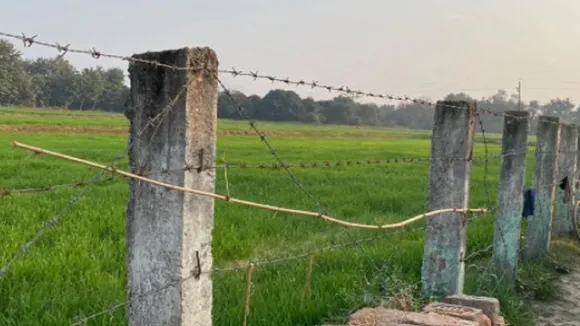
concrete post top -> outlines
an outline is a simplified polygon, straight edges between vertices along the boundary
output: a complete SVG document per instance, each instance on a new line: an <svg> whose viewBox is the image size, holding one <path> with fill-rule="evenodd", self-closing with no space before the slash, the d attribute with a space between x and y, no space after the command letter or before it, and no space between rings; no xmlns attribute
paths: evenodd
<svg viewBox="0 0 580 326"><path fill-rule="evenodd" d="M437 107L438 106L452 106L469 107L474 103L462 100L440 100L436 102Z"/></svg>
<svg viewBox="0 0 580 326"><path fill-rule="evenodd" d="M531 115L529 111L511 110L509 111L505 111L504 114L508 116L519 117L528 117Z"/></svg>
<svg viewBox="0 0 580 326"><path fill-rule="evenodd" d="M575 124L571 123L566 123L562 122L561 124L563 128L564 127L571 129L577 129L579 126Z"/></svg>
<svg viewBox="0 0 580 326"><path fill-rule="evenodd" d="M560 117L556 116L552 116L542 115L537 119L541 122L560 122Z"/></svg>
<svg viewBox="0 0 580 326"><path fill-rule="evenodd" d="M141 68L145 65L155 68L163 67L173 70L186 70L193 71L199 69L213 72L217 72L219 64L216 52L211 47L186 47L179 49L159 51L154 52L152 51L131 55L130 60L129 73L137 66Z"/></svg>

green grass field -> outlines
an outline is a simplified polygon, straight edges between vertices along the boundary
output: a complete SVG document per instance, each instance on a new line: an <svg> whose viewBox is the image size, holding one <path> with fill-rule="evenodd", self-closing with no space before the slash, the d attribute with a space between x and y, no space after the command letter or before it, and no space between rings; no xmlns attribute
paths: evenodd
<svg viewBox="0 0 580 326"><path fill-rule="evenodd" d="M402 230L378 231L345 229L313 218L281 214L216 202L213 250L216 267L238 269L214 273L214 325L240 325L243 318L246 267L250 261L269 261L315 251L320 248L372 237L377 239L315 255L310 296L304 296L309 257L257 266L254 273L249 325L319 325L325 322L342 322L349 313L365 304L379 304L401 291L409 290L417 296L423 245L423 221ZM62 216L60 223L40 239L23 258L14 263L0 283L0 325L67 325L126 300L126 269L125 214L128 186L124 179L94 186ZM126 148L126 134L107 133L105 129L127 127L123 115L83 112L25 110L0 108L0 125L8 126L0 135L0 188L13 189L37 187L88 180L98 172L93 169L14 148L11 143L16 141L100 162L107 163ZM332 215L351 221L382 224L402 220L424 212L427 195L428 161L419 162L291 169L298 179ZM341 160L382 160L400 157L428 157L430 150L429 132L418 131L260 123L261 131L285 131L308 134L297 137L272 136L269 140L286 163ZM484 271L491 253L485 250L468 262L465 293L500 297L503 312L511 325L531 325L531 318L521 300L537 297L547 297L553 292L554 266L559 261L552 259L522 266L518 290L510 291L496 285ZM53 216L82 189L71 188L41 193L17 194L0 198L1 223L0 264L4 264ZM285 171L234 168L227 170L231 195L238 198L299 209L317 210L316 205L295 186ZM218 158L225 154L230 164L271 164L275 162L258 138L249 136L221 136L218 140ZM500 161L492 158L487 165L482 160L474 163L471 191L471 207L491 207L495 201ZM468 255L487 248L493 241L493 216L485 216L470 222L468 230ZM103 128L99 133L11 131L10 127L21 125L87 127ZM88 321L88 325L122 325L126 322L124 306ZM244 122L220 121L219 130L249 130ZM225 193L223 168L217 170L217 192ZM475 157L484 155L486 146L480 141L475 144ZM533 157L529 154L527 174L529 186L533 173ZM493 156L500 152L499 144L488 144L487 151ZM348 137L346 133L365 133L376 137ZM314 137L311 133L337 134L337 137ZM126 169L127 163L124 159L119 166ZM499 139L499 135L488 135L489 139Z"/></svg>

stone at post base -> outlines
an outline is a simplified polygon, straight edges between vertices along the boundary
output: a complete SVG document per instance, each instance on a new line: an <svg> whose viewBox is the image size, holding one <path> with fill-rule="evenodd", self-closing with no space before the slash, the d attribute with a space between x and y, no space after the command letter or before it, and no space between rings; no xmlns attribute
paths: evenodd
<svg viewBox="0 0 580 326"><path fill-rule="evenodd" d="M331 324L325 324L322 326L444 326L506 326L504 319L500 316L499 301L494 298L470 296L466 295L453 295L446 298L444 303L434 302L428 305L423 312L408 312L381 307L360 309L350 316L349 322L345 325Z"/></svg>
<svg viewBox="0 0 580 326"><path fill-rule="evenodd" d="M443 315L437 313L405 312L398 310L378 307L376 308L364 308L354 313L350 319L346 326L401 326L405 325L426 326L480 326L475 322L452 317Z"/></svg>
<svg viewBox="0 0 580 326"><path fill-rule="evenodd" d="M433 302L425 307L424 312L431 312L475 322L479 326L492 326L492 322L489 317L484 314L482 310L477 308L447 303Z"/></svg>
<svg viewBox="0 0 580 326"><path fill-rule="evenodd" d="M484 314L489 317L492 322L492 325L498 325L499 318L500 312L500 307L499 300L494 298L486 297L471 296L462 294L455 295L449 296L443 301L446 303L476 308L481 309Z"/></svg>

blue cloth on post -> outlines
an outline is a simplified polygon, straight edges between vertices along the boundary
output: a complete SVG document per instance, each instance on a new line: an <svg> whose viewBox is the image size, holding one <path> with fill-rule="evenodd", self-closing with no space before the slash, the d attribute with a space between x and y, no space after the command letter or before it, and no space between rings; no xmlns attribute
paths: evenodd
<svg viewBox="0 0 580 326"><path fill-rule="evenodd" d="M535 190L532 188L528 188L524 193L524 202L522 216L527 218L529 216L533 216L534 214L535 194Z"/></svg>

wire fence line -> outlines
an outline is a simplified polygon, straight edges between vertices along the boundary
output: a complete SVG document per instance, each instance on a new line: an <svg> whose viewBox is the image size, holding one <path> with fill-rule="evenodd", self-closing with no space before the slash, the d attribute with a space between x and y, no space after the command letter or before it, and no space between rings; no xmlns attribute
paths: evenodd
<svg viewBox="0 0 580 326"><path fill-rule="evenodd" d="M482 208L472 209L451 208L447 209L442 209L425 213L412 217L401 222L378 225L372 225L349 222L327 215L327 213L294 209L290 208L280 207L243 200L219 194L173 185L147 178L115 168L89 161L47 150L15 142L14 146L40 154L48 155L80 164L86 165L123 176L130 179L142 181L150 184L170 190L185 192L220 200L235 204L268 210L275 212L286 213L320 218L328 222L351 228L376 229L385 229L400 228L420 220L427 217L449 212L457 212L461 213L474 212L484 213L488 210Z"/></svg>
<svg viewBox="0 0 580 326"><path fill-rule="evenodd" d="M62 217L67 211L72 206L97 182L101 180L106 171L99 171L83 190L82 190L57 212L57 214L50 218L38 232L18 250L18 252L0 268L0 279L2 279L13 264L27 254L30 249L44 234L57 225ZM112 163L116 162L121 157L116 157Z"/></svg>
<svg viewBox="0 0 580 326"><path fill-rule="evenodd" d="M216 267L211 270L201 271L202 274L229 273L234 272L246 271L250 268L258 268L273 265L289 263L293 261L310 259L314 256L322 255L328 252L344 250L364 244L388 240L393 237L417 232L425 231L425 226L409 229L398 229L391 234L381 234L377 236L360 238L355 240L323 247L304 253L287 257L277 257L269 260L249 261L245 264L231 267L223 268ZM85 317L77 316L72 326L85 324L89 321L106 314L110 314L119 309L127 305L130 301L126 300L111 305L98 312ZM152 295L157 292L162 291L179 284L190 280L198 276L192 275L177 280L148 291L133 300L138 300L143 297ZM471 252L466 258L466 262L472 262L473 259L480 257L491 251L491 246ZM468 220L472 222L478 219L478 217L473 217Z"/></svg>
<svg viewBox="0 0 580 326"><path fill-rule="evenodd" d="M218 69L218 73L225 74L235 77L246 77L256 80L263 80L288 85L308 87L312 89L322 89L331 92L337 92L342 94L396 101L409 102L430 107L435 107L438 103L418 98L415 98L402 95L395 95L357 90L347 86L336 86L324 84L317 81L306 82L305 79L299 79L281 78L274 75L261 74L257 71L241 70L233 68L231 69ZM71 43L57 42L53 43L37 40L37 34L30 37L22 33L20 35L0 31L0 36L18 40L22 42L25 47L30 47L34 45L51 48L57 50L57 58L62 58L69 53L88 55L95 59L104 58L115 59L130 62L137 62L174 70L203 70L207 68L203 67L181 67L167 64L152 60L145 60L131 56L105 53L93 48L86 50L71 48ZM498 117L512 116L517 119L522 119L522 117L511 115L507 113L488 108L478 108L478 112ZM535 122L541 115L534 113L524 118ZM447 107L463 108L465 107L439 103ZM229 97L232 98L228 90L224 88L224 92L228 93ZM220 81L221 87L225 86Z"/></svg>
<svg viewBox="0 0 580 326"><path fill-rule="evenodd" d="M316 216L329 222L348 227L343 230L341 234L345 234L352 239L356 238L349 232L351 227L374 229L378 227L378 229L393 228L400 228L424 218L428 215L424 214L410 218L403 222L386 224L373 226L365 225L358 223L349 223L330 217L328 211L304 186L297 178L287 165L286 166L266 139L265 135L257 129L255 121L248 115L245 109L237 99L233 97L230 91L218 76L216 76L217 81L222 90L234 105L241 117L248 121L250 128L256 132L262 142L264 142L276 160L281 164L296 186L302 190L315 204L318 211ZM367 253L365 248L356 242L358 248L367 258L369 265L374 266L376 271L380 273L380 268L376 267L372 256ZM246 310L249 310L249 303L246 303ZM226 199L231 202L228 192ZM474 210L476 211L485 212L485 209ZM463 212L469 212L473 210L467 209ZM311 83L311 87L317 87ZM329 92L333 89L328 88ZM346 93L351 94L348 90Z"/></svg>
<svg viewBox="0 0 580 326"><path fill-rule="evenodd" d="M264 134L260 132L257 128L255 124L245 113L244 109L238 104L238 111L240 115L248 120L250 126L256 133L260 138L261 141L265 143L269 150L272 155L288 173L291 178L298 187L302 189L307 196L310 197L317 206L318 207L322 208L321 204L316 200L314 196L307 191L296 177L282 161L275 150L269 143ZM76 52L68 48L68 46L64 47L57 44L56 47L60 53L59 57L61 57L68 52ZM151 125L160 125L156 120L160 117L162 118L165 112L162 112L161 114L151 119ZM28 41L28 46L32 45L33 41L32 42L33 38L24 38L25 45ZM95 57L99 57L102 55L94 50L89 52ZM224 90L228 95L230 93L221 82L218 78L218 81L224 89ZM49 44L37 43L40 44L47 45ZM149 122L146 127L150 126ZM87 53L86 51L81 53ZM82 52L76 51L80 53Z"/></svg>
<svg viewBox="0 0 580 326"><path fill-rule="evenodd" d="M63 189L84 187L91 184L92 180L87 181L81 181L73 183L69 183L49 185L37 187L19 188L12 188L0 189L0 197L10 197L19 194L24 194L39 193L55 191ZM110 177L100 179L100 180L93 182L95 184L107 184L117 180L112 176L108 176Z"/></svg>
<svg viewBox="0 0 580 326"><path fill-rule="evenodd" d="M304 169L336 169L361 167L399 164L420 163L426 163L431 161L435 158L427 157L400 157L381 159L339 159L317 160L288 163L281 165L277 163L258 163L254 162L242 163L241 162L231 163L227 162L213 166L204 166L204 169L244 169L274 171L282 171L284 166L291 168L303 170ZM23 194L28 194L50 192L70 188L75 188L87 186L91 180L83 180L81 181L22 188L0 188L0 198ZM192 165L188 165L182 167L161 169L136 173L137 175L146 177L152 174L161 174L178 173L197 169L199 167ZM519 153L505 153L497 155L484 155L470 159L472 163L483 163L487 165L489 160L496 160L508 156L521 154ZM112 175L108 177L96 182L96 184L107 184L125 180ZM567 151L558 150L554 153L562 153Z"/></svg>
<svg viewBox="0 0 580 326"><path fill-rule="evenodd" d="M504 118L509 116L502 112L491 111L481 108L475 110L485 146L483 156L479 158L467 157L456 158L460 152L452 153L450 158L397 158L381 160L347 160L318 163L285 163L267 138L266 133L261 130L220 79L216 76L216 82L235 105L241 117L245 119L251 129L265 145L269 153L276 162L268 167L264 164L248 163L231 164L226 161L223 165L203 166L204 170L222 168L226 171L230 168L241 168L268 169L285 171L295 186L313 203L317 210L308 211L275 206L238 199L231 197L228 186L226 195L222 195L157 181L144 176L152 174L164 174L194 170L201 167L186 162L185 166L176 168L167 168L160 170L151 169L146 163L147 157L138 162L135 173L125 172L114 165L125 155L117 155L111 164L105 165L84 160L20 143L15 143L17 147L90 166L101 170L91 182L63 185L58 185L36 188L4 190L0 195L5 196L18 193L28 193L54 190L73 187L86 187L76 196L29 241L0 269L0 278L4 277L11 266L24 255L39 238L58 223L66 210L72 206L82 195L101 180L104 172L108 172L169 190L185 192L233 203L283 213L303 215L321 219L345 227L343 233L352 238L349 242L323 247L290 257L275 258L231 267L213 268L209 270L200 269L185 278L180 278L170 283L135 296L131 300L136 300L206 274L240 271L248 271L248 284L246 288L251 289L251 276L255 267L261 267L303 259L310 259L316 255L345 248L355 247L360 250L368 264L378 273L388 264L389 258L385 259L378 263L373 259L374 255L361 244L385 239L386 233L376 237L358 239L348 232L352 228L359 228L384 231L388 229L397 229L398 234L403 234L408 231L406 227L427 217L443 213L485 213L489 215L495 212L495 204L491 194L488 178L490 160L497 158L503 159L515 155L521 155L529 150L490 156L485 130L480 114L493 114ZM367 224L350 222L332 217L320 200L300 181L294 171L299 168L340 167L381 164L429 162L444 161L442 175L432 177L438 183L445 178L457 163L470 163L480 161L484 163L484 184L487 200L487 208L478 209L462 208L442 209L418 215L404 221L386 224ZM267 80L274 82L316 88L356 95L411 102L428 106L435 106L438 104L401 96L385 95L352 90L347 87L335 87L312 82L297 81L233 69L218 71L221 73ZM19 39L27 46L35 44L57 49L60 58L69 53L88 54L95 58L108 57L133 62L149 64L159 68L178 70L190 69L137 58L105 54L94 49L86 51L39 41L32 37L20 36L0 32L0 36L4 36ZM138 138L133 142L129 143L127 152L131 152L136 146L151 146L153 139L180 99L187 85L156 115L150 118L141 131L137 132ZM73 325L79 325L128 305L129 300L113 305L98 313L85 317L79 317ZM470 253L464 260L469 261L489 253L493 246L488 246ZM479 288L486 281L492 267L491 263L486 266L481 278ZM246 306L245 317L249 314L251 293L245 293ZM459 139L459 147L463 147L469 139ZM147 130L149 141L141 141L140 137L144 135ZM453 190L451 184L444 184L449 192ZM500 230L499 236L506 242L504 233ZM424 226L413 231L426 231ZM442 104L446 107L459 108L459 107ZM392 256L397 251L392 248ZM449 144L457 140L450 139ZM114 181L111 176L107 181ZM472 220L465 217L466 222ZM498 279L504 279L502 274ZM533 118L525 117L528 121Z"/></svg>
<svg viewBox="0 0 580 326"><path fill-rule="evenodd" d="M339 220L333 218L329 216L328 210L302 183L290 169L281 159L276 151L269 143L264 133L257 129L256 123L248 114L246 110L238 100L234 97L232 95L230 91L218 76L216 76L217 83L236 108L239 115L248 122L250 129L256 132L260 139L266 146L269 150L271 154L289 176L292 181L315 205L318 212L316 216L325 220L345 226L350 224L347 223L343 223ZM347 234L351 239L355 238L350 234L348 229L344 229L342 234ZM357 243L358 248L364 252L366 250ZM226 199L231 202L228 192ZM369 263L372 264L372 259L369 255ZM246 310L250 308L247 306ZM355 225L357 223L349 225Z"/></svg>
<svg viewBox="0 0 580 326"><path fill-rule="evenodd" d="M111 312L121 307L125 306L129 302L123 302L114 305L98 313L92 315L88 317L79 319L74 325L79 325L84 323L90 320ZM311 253L288 258L271 260L263 262L252 263L252 266L258 266L280 262L284 262L290 260L294 260L299 258L303 258L307 256L313 254ZM215 269L210 272L219 272L239 270L245 270L248 266L240 266L231 268L223 269ZM321 249L321 251L330 250L334 248L342 247L346 246L345 244L341 244L336 246ZM359 245L363 240L348 243L348 245ZM30 149L37 153L46 154L41 151L37 149ZM194 277L194 275L183 280L179 280L178 282L183 282L190 279ZM155 291L161 291L172 285L169 285ZM113 172L119 172L119 169L109 169ZM148 295L152 294L149 291L147 294ZM363 241L369 241L368 238ZM24 147L19 145L17 146Z"/></svg>

